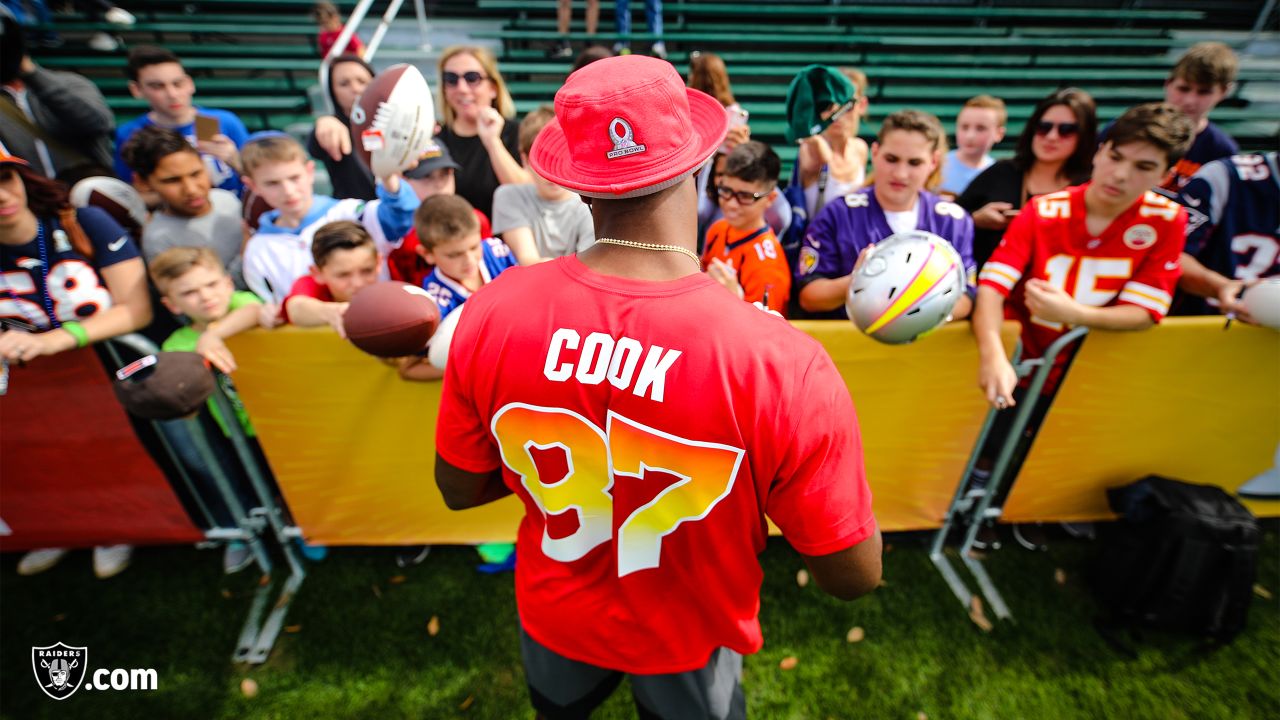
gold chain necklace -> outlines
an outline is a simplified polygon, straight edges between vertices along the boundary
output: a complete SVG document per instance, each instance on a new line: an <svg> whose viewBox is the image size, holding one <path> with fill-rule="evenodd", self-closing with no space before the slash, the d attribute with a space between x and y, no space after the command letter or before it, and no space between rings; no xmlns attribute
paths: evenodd
<svg viewBox="0 0 1280 720"><path fill-rule="evenodd" d="M604 237L598 237L595 242L646 250L676 252L681 253L693 260L701 271L701 262L699 257L693 252L686 248L680 246L668 244L645 243Z"/></svg>

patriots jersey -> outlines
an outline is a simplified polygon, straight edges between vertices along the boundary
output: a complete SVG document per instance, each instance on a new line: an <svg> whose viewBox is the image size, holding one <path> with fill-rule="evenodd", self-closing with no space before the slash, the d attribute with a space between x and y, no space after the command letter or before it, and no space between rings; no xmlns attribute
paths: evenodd
<svg viewBox="0 0 1280 720"><path fill-rule="evenodd" d="M876 199L873 188L866 188L844 196L843 201L826 204L809 227L795 271L797 284L801 287L819 278L835 279L850 275L859 254L863 249L888 237L894 233L883 210ZM971 287L976 270L973 255L974 226L971 218L961 207L926 191L921 191L917 203L917 230L934 233L951 243L962 257ZM829 312L810 314L815 317L846 318L844 307Z"/></svg>
<svg viewBox="0 0 1280 720"><path fill-rule="evenodd" d="M1237 155L1210 163L1201 168L1183 188L1177 200L1186 208L1188 216L1185 251L1206 267L1226 277L1245 281L1280 275L1280 171L1276 152L1261 154ZM1216 310L1204 299L1187 295L1179 299L1178 314L1212 314Z"/></svg>
<svg viewBox="0 0 1280 720"><path fill-rule="evenodd" d="M1179 262L1187 216L1177 203L1149 190L1096 237L1086 229L1085 184L1034 198L1011 223L1002 240L980 273L979 282L1006 297L1006 316L1022 323L1023 358L1041 358L1050 344L1070 329L1063 324L1047 321L1030 314L1023 297L1024 280L1036 278L1062 289L1083 305L1096 307L1129 304L1144 308L1157 322L1167 315L1180 270Z"/></svg>
<svg viewBox="0 0 1280 720"><path fill-rule="evenodd" d="M437 305L442 319L465 302L472 294L462 284L445 275L436 266L424 280L422 286ZM510 250L502 241L496 238L488 238L481 242L483 257L479 267L482 278L482 284L487 284L504 271L518 264Z"/></svg>
<svg viewBox="0 0 1280 720"><path fill-rule="evenodd" d="M93 206L77 210L76 219L93 247L94 257L91 261L74 248L67 233L56 218L40 218L44 242L34 239L23 245L0 245L0 319L17 321L44 331L68 321L78 321L112 307L112 296L98 270L141 256L129 233L104 211ZM58 322L51 321L50 310Z"/></svg>

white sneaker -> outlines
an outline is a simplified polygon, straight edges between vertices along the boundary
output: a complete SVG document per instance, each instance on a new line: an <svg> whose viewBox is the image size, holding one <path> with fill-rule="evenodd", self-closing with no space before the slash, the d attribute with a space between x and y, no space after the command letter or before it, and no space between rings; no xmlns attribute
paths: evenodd
<svg viewBox="0 0 1280 720"><path fill-rule="evenodd" d="M129 12L119 7L113 7L104 13L104 19L109 23L126 27L133 26L136 22L135 16Z"/></svg>
<svg viewBox="0 0 1280 720"><path fill-rule="evenodd" d="M102 52L111 52L119 49L119 41L108 33L104 32L98 32L91 36L87 43L91 49Z"/></svg>
<svg viewBox="0 0 1280 720"><path fill-rule="evenodd" d="M113 546L103 546L95 547L93 553L93 562L95 575L101 579L106 579L118 574L127 568L130 562L133 548L129 545L115 545Z"/></svg>
<svg viewBox="0 0 1280 720"><path fill-rule="evenodd" d="M651 55L660 59L667 60L668 54L664 41L658 41L651 46Z"/></svg>
<svg viewBox="0 0 1280 720"><path fill-rule="evenodd" d="M54 548L29 551L19 562L17 568L18 574L24 576L34 575L45 571L54 566L68 553L68 549Z"/></svg>

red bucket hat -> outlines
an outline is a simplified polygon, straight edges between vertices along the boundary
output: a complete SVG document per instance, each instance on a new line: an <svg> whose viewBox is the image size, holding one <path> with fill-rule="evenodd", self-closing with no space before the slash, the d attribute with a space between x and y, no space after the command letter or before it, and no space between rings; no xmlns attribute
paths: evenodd
<svg viewBox="0 0 1280 720"><path fill-rule="evenodd" d="M671 63L647 56L630 55L599 60L573 73L555 96L555 118L541 131L531 148L530 161L534 171L547 180L591 198L622 198L648 195L674 185L703 165L718 149L728 128L727 113L716 99L699 91L687 88Z"/></svg>

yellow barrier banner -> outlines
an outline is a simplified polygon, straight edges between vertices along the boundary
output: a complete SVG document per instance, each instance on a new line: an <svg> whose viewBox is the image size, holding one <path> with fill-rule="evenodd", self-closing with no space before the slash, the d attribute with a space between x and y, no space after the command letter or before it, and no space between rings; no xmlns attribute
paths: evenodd
<svg viewBox="0 0 1280 720"><path fill-rule="evenodd" d="M392 367L359 351L328 329L287 328L247 333L229 341L241 368L233 375L291 512L309 541L329 545L390 545L432 543L465 543L512 540L524 508L516 498L461 512L447 510L433 480L435 427L441 384L402 381ZM846 321L804 321L795 325L824 344L849 386L860 421L876 515L884 531L939 527L984 418L985 402L976 388L977 354L967 323L954 323L908 346L886 346L868 338ZM1003 331L1008 348L1014 344L1018 327L1010 322Z"/></svg>
<svg viewBox="0 0 1280 720"><path fill-rule="evenodd" d="M1217 485L1232 493L1253 477L1273 466L1280 435L1280 332L1237 323L1225 330L1223 317L1171 318L1151 330L1135 333L1089 332L1070 369L1004 507L1004 522L1063 520L1086 521L1112 518L1104 491L1155 474L1198 484ZM1280 502L1245 502L1256 515L1280 516Z"/></svg>

